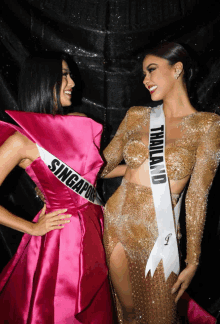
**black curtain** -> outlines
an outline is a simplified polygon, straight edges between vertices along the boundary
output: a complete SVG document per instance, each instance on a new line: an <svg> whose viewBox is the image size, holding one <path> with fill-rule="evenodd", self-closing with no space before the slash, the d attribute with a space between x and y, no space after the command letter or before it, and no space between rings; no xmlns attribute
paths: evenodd
<svg viewBox="0 0 220 324"><path fill-rule="evenodd" d="M142 60L145 52L163 40L180 42L188 45L194 52L201 67L195 88L199 100L195 102L197 109L212 110L217 109L220 101L218 88L220 84L219 77L220 66L219 51L220 4L216 1L190 0L74 0L1 0L0 35L0 53L1 59L0 82L0 100L1 104L0 115L1 120L11 121L4 111L8 109L17 109L17 88L18 76L22 62L30 54L37 50L56 51L68 53L78 66L79 72L73 106L68 110L84 112L90 117L103 124L104 129L102 143L102 149L106 146L115 133L119 124L129 107L135 105L153 105L147 92L142 83ZM218 172L210 194L207 221L202 246L201 265L190 288L190 294L204 307L216 317L220 308L219 294L220 288L220 281L218 277L220 266L218 262L220 245L219 228L218 188L220 176ZM24 172L16 168L5 181L1 189L0 202L16 214L31 220L42 205L35 194L34 185ZM19 233L1 226L0 230L1 262L3 267L15 252L21 237ZM119 185L121 179L113 179L98 184L106 200ZM181 217L184 226L184 212Z"/></svg>

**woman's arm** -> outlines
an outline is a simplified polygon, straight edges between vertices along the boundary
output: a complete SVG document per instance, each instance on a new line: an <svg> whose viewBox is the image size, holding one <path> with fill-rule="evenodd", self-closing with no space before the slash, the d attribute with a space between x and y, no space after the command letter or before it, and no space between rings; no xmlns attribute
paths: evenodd
<svg viewBox="0 0 220 324"><path fill-rule="evenodd" d="M127 168L127 165L119 165L105 176L102 178L112 178L124 176Z"/></svg>
<svg viewBox="0 0 220 324"><path fill-rule="evenodd" d="M187 246L186 269L181 272L176 283L173 287L173 292L180 288L176 300L177 301L188 287L196 271L199 261L201 250L201 243L206 215L207 200L210 188L219 163L220 153L220 121L218 120L212 124L207 133L202 136L197 150L196 161L187 192L186 199L186 220Z"/></svg>
<svg viewBox="0 0 220 324"><path fill-rule="evenodd" d="M207 133L202 136L197 150L196 161L187 192L186 197L186 223L187 245L187 250L186 263L191 264L198 265L201 251L201 242L205 223L208 194L219 164L220 154L220 120L219 120L212 123Z"/></svg>
<svg viewBox="0 0 220 324"><path fill-rule="evenodd" d="M114 173L114 170L123 159L123 149L126 141L125 134L126 134L127 122L129 111L128 111L126 115L122 121L114 137L109 144L105 149L103 152L104 159L106 163L101 173L101 177L104 178L110 178L118 176L120 176L120 171L118 171L123 169L122 168L117 169ZM107 176L113 171L112 176ZM119 175L114 175L114 174L118 174Z"/></svg>
<svg viewBox="0 0 220 324"><path fill-rule="evenodd" d="M59 215L62 213L66 212L66 209L59 210L45 215L45 211L46 207L43 208L41 214L37 223L33 223L21 218L14 215L4 208L5 207L0 206L0 224L4 225L11 228L15 229L21 232L26 233L33 235L43 235L50 231L50 230L63 228L63 224L69 222L69 220L65 220L63 219L70 217L70 215ZM23 160L29 158L30 160L34 148L33 143L24 136L19 133L15 133L6 140L0 148L0 186L6 177L16 165L17 165Z"/></svg>

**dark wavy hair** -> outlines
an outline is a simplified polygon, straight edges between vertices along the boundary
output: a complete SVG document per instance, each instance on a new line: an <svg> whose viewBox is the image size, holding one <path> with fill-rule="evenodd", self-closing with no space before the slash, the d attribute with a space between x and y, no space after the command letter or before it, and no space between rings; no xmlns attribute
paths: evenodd
<svg viewBox="0 0 220 324"><path fill-rule="evenodd" d="M30 112L53 114L63 114L63 109L60 102L60 90L62 82L62 61L68 61L68 58L65 54L44 52L45 53L39 53L28 57L25 61L21 68L19 80L18 99L19 106L19 110Z"/></svg>
<svg viewBox="0 0 220 324"><path fill-rule="evenodd" d="M190 96L191 90L191 86L197 72L197 69L195 61L194 61L189 53L185 48L185 44L184 46L178 43L172 42L165 42L160 44L151 50L148 51L145 56L149 55L153 55L167 60L171 66L177 63L178 62L182 62L184 71L183 78L184 82L185 82L188 93Z"/></svg>

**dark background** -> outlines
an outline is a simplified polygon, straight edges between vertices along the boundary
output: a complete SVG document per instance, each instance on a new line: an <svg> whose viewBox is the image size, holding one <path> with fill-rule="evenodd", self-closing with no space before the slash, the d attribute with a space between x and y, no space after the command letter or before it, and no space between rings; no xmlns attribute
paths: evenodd
<svg viewBox="0 0 220 324"><path fill-rule="evenodd" d="M1 0L0 35L0 56L1 60L0 71L0 120L11 121L4 111L8 109L12 110L17 108L17 92L18 76L22 62L29 54L40 50L64 52L70 55L77 65L79 70L73 104L69 111L81 111L104 125L102 148L106 146L130 106L151 104L150 97L142 83L142 61L144 53L150 48L165 40L181 42L190 47L195 54L200 69L194 89L198 97L195 103L197 109L202 110L217 111L220 103L219 87L220 66L219 51L220 5L217 1L189 0L105 0ZM210 193L207 219L202 246L202 253L200 266L189 290L191 296L213 315L218 316L220 308L220 264L219 207L218 203L219 197L220 171L218 171ZM31 220L42 205L34 190L34 185L24 172L16 168L7 178L1 188L0 195L0 202L17 215ZM1 225L0 230L1 268L7 263L16 250L22 235ZM120 178L99 183L106 200L120 182ZM180 221L184 224L184 210ZM181 246L184 252L184 234Z"/></svg>

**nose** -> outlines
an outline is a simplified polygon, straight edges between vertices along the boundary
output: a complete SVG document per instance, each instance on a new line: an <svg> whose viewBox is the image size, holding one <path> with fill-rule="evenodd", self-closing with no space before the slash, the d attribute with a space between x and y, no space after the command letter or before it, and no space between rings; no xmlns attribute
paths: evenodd
<svg viewBox="0 0 220 324"><path fill-rule="evenodd" d="M70 75L68 75L68 87L69 85L72 89L75 85L75 83L72 79Z"/></svg>
<svg viewBox="0 0 220 324"><path fill-rule="evenodd" d="M149 76L146 74L143 81L143 84L146 86L149 81Z"/></svg>

